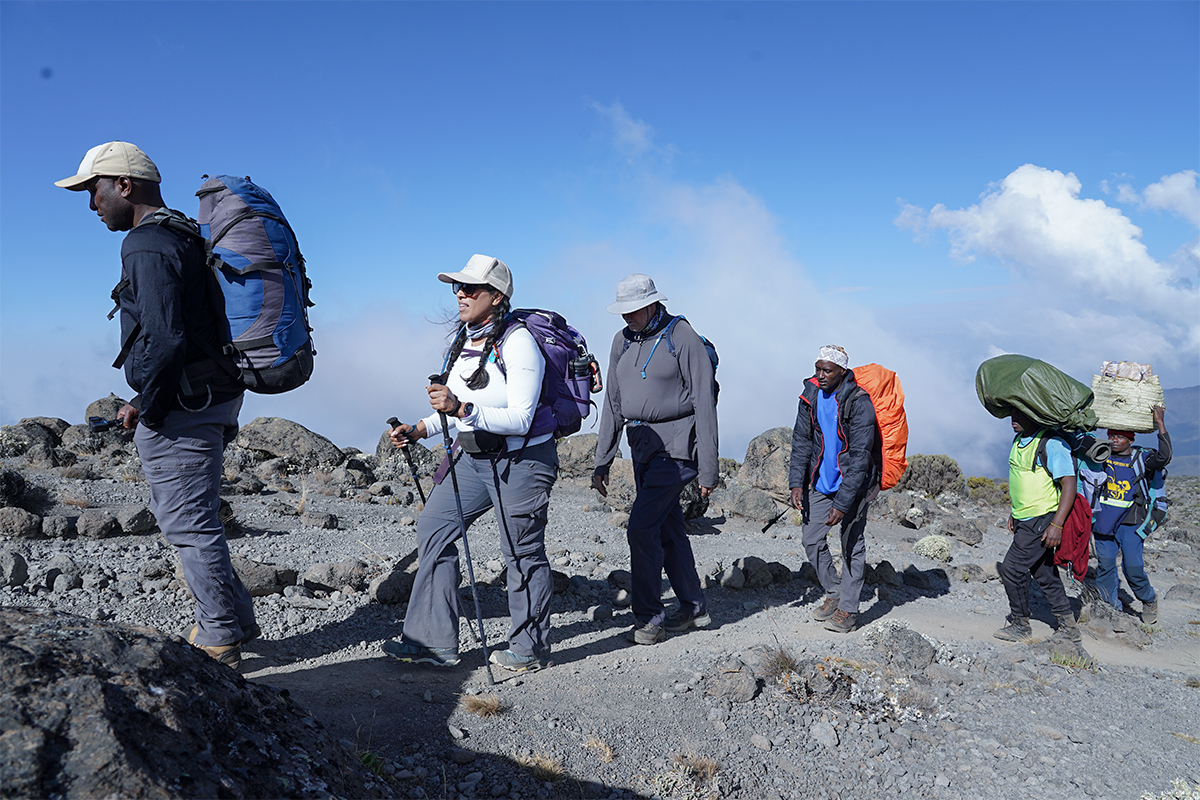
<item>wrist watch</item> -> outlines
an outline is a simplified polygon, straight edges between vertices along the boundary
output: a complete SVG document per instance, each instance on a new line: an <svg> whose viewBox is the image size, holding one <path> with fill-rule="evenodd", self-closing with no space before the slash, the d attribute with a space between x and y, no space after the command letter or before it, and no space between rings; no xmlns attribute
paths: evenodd
<svg viewBox="0 0 1200 800"><path fill-rule="evenodd" d="M473 413L474 409L474 404L470 402L465 402L467 403L463 403L461 408L462 412L461 418L465 418L469 416Z"/></svg>

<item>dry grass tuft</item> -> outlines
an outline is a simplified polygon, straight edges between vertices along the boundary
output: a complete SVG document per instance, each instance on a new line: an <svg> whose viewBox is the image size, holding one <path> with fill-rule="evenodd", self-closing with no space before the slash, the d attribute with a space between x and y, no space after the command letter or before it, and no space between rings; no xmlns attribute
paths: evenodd
<svg viewBox="0 0 1200 800"><path fill-rule="evenodd" d="M496 717L505 710L506 706L499 696L495 694L487 695L465 695L460 700L460 707L469 712L484 718Z"/></svg>
<svg viewBox="0 0 1200 800"><path fill-rule="evenodd" d="M1185 685L1190 688L1200 688L1200 679L1194 678L1190 678L1185 681Z"/></svg>
<svg viewBox="0 0 1200 800"><path fill-rule="evenodd" d="M588 739L583 745L584 748L589 750L596 754L600 761L604 763L611 763L615 757L615 753L612 747L606 742L594 736Z"/></svg>
<svg viewBox="0 0 1200 800"><path fill-rule="evenodd" d="M776 637L776 646L768 652L763 660L761 668L765 677L772 679L776 679L785 674L796 671L798 667L798 662L788 649L781 645Z"/></svg>
<svg viewBox="0 0 1200 800"><path fill-rule="evenodd" d="M1168 733L1192 744L1200 745L1200 738L1187 734L1172 731L1168 731Z"/></svg>
<svg viewBox="0 0 1200 800"><path fill-rule="evenodd" d="M545 782L556 782L565 778L565 770L560 761L545 754L536 753L529 755L518 755L514 759L519 765L527 769L537 780Z"/></svg>
<svg viewBox="0 0 1200 800"><path fill-rule="evenodd" d="M706 783L712 780L720 770L719 762L711 758L700 756L694 752L689 754L678 753L671 755L671 761L675 766L685 772L696 781Z"/></svg>
<svg viewBox="0 0 1200 800"><path fill-rule="evenodd" d="M60 495L59 500L62 504L77 507L83 509L90 507L90 501L86 496L72 495Z"/></svg>

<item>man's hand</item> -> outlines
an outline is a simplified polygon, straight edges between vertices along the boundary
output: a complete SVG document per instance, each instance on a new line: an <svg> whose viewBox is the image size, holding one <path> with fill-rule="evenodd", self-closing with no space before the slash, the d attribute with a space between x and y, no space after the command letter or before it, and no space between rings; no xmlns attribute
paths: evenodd
<svg viewBox="0 0 1200 800"><path fill-rule="evenodd" d="M607 487L609 480L609 476L607 473L601 474L598 473L593 475L592 486L599 492L602 497L607 497Z"/></svg>
<svg viewBox="0 0 1200 800"><path fill-rule="evenodd" d="M793 507L799 510L803 510L803 489L800 487L796 487L791 490L791 500Z"/></svg>
<svg viewBox="0 0 1200 800"><path fill-rule="evenodd" d="M828 526L834 526L839 524L842 520L844 516L844 512L835 508L831 508L827 517L826 524Z"/></svg>
<svg viewBox="0 0 1200 800"><path fill-rule="evenodd" d="M700 486L700 493L702 498L709 498L713 492L715 487L710 487Z"/></svg>
<svg viewBox="0 0 1200 800"><path fill-rule="evenodd" d="M134 429L137 425L140 413L138 409L129 404L125 404L117 413L116 417L125 429L130 430Z"/></svg>
<svg viewBox="0 0 1200 800"><path fill-rule="evenodd" d="M1045 548L1050 549L1057 547L1061 544L1062 536L1062 531L1061 527L1057 526L1052 523L1047 527L1042 536L1041 540Z"/></svg>
<svg viewBox="0 0 1200 800"><path fill-rule="evenodd" d="M1010 534L1015 534L1015 521L1011 513L1008 519L1008 530Z"/></svg>

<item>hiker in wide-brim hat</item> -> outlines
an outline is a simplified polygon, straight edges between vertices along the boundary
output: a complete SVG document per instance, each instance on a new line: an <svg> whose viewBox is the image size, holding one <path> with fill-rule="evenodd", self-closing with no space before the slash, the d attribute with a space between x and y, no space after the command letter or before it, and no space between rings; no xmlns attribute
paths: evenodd
<svg viewBox="0 0 1200 800"><path fill-rule="evenodd" d="M631 274L618 284L615 302L606 307L610 313L621 314L626 324L612 342L592 486L607 497L610 467L616 456L622 429L627 432L637 493L627 526L632 578L632 609L636 623L629 636L637 643L651 645L663 640L666 632L679 632L711 624L679 501L683 488L698 477L702 496L709 496L718 478L717 421L714 367L703 341L686 320L668 314L663 303L667 300L647 274ZM661 578L664 568L681 606L669 616L661 598ZM655 345L670 333L673 347Z"/></svg>
<svg viewBox="0 0 1200 800"><path fill-rule="evenodd" d="M458 587L460 580L458 539L465 535L464 527L493 508L508 576L508 597L511 620L507 649L491 653L491 662L515 671L535 670L549 664L551 572L545 549L545 531L550 492L557 477L558 461L552 432L530 436L547 362L530 332L510 318L513 278L505 262L477 253L460 271L439 273L438 280L449 284L457 299L458 323L443 365L444 384L427 386L432 414L413 425L399 424L390 434L395 447L405 448L410 440L443 434L442 419L454 428L461 451L454 466L463 517L460 521L452 481L443 481L434 487L417 523L418 566L400 640L384 641L383 650L401 661L449 666L459 663Z"/></svg>

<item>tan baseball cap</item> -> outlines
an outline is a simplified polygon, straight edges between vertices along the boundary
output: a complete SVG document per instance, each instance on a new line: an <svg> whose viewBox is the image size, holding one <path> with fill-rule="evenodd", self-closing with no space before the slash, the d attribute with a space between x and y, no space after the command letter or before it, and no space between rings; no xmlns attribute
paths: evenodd
<svg viewBox="0 0 1200 800"><path fill-rule="evenodd" d="M78 174L55 182L55 185L73 191L83 191L88 180L98 176L118 177L123 176L160 183L161 178L157 167L143 151L133 144L119 141L112 141L92 148L85 155L78 169Z"/></svg>
<svg viewBox="0 0 1200 800"><path fill-rule="evenodd" d="M449 273L439 273L438 278L445 283L460 283L489 285L511 299L513 290L513 282L511 272L505 263L491 256L474 254L461 271Z"/></svg>

